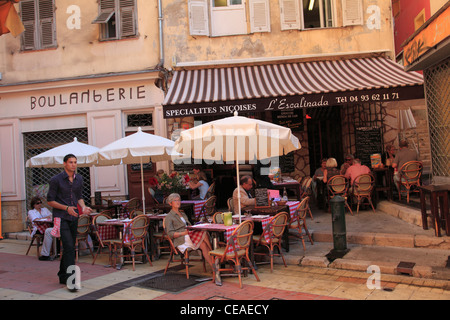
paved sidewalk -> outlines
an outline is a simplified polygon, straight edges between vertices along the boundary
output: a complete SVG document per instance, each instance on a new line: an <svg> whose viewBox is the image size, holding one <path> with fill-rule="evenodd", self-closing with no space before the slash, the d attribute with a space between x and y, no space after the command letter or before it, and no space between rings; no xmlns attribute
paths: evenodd
<svg viewBox="0 0 450 320"><path fill-rule="evenodd" d="M346 222L349 252L342 258L331 262L325 257L333 247L331 235L331 214L313 210L314 220L308 220L308 226L315 239L314 246L305 238L306 252L299 242L291 242L291 250L285 254L288 262L287 269L282 264L281 259L277 260L272 274L269 265L258 265L259 283L252 274L243 279L244 289L239 289L237 277L224 277L222 286L217 286L210 281L200 282L178 292L147 288L135 284L137 280L161 276L167 261L167 255L153 262L153 266L138 264L134 273L130 264L119 270L104 267L108 259L105 255L98 258L93 267L91 255L81 256L78 265L81 270L82 289L74 294L57 282L56 274L59 267L59 261L39 261L36 257L34 248L25 256L29 240L5 239L0 241L0 300L129 300L198 300L206 301L213 300L323 300L334 299L379 300L385 299L406 300L426 299L441 300L450 300L450 284L446 264L450 255L449 237L435 238L433 230L427 230L381 211L380 206L376 213L366 210L354 216L346 215ZM394 267L399 261L416 262L415 273L411 276L397 273ZM189 273L204 278L211 276L209 266L205 274L200 264L193 264ZM367 273L369 265L379 265L381 273ZM184 274L184 270L174 267L171 272ZM388 203L388 207L395 207L393 203Z"/></svg>

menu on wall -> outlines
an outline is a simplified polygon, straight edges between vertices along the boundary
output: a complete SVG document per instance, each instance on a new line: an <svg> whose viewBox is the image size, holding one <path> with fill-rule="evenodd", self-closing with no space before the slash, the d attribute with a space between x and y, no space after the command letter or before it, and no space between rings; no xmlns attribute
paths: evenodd
<svg viewBox="0 0 450 320"><path fill-rule="evenodd" d="M382 154L382 142L381 129L378 127L357 127L356 130L356 158L360 159L362 164L371 167L371 162L370 155L378 153Z"/></svg>
<svg viewBox="0 0 450 320"><path fill-rule="evenodd" d="M274 123L284 127L290 128L293 131L304 131L304 126L303 109L288 109L290 110L274 111L272 113L273 124Z"/></svg>
<svg viewBox="0 0 450 320"><path fill-rule="evenodd" d="M255 208L266 208L270 207L269 202L268 189L266 188L256 188L255 191L255 195L256 201Z"/></svg>

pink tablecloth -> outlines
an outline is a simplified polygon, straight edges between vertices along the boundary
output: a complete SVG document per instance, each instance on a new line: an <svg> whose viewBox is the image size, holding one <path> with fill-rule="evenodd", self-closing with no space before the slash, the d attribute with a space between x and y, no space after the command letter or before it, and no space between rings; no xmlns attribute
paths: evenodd
<svg viewBox="0 0 450 320"><path fill-rule="evenodd" d="M193 204L194 206L194 212L195 218L199 218L198 217L204 204L208 200L182 200L181 203L188 204Z"/></svg>

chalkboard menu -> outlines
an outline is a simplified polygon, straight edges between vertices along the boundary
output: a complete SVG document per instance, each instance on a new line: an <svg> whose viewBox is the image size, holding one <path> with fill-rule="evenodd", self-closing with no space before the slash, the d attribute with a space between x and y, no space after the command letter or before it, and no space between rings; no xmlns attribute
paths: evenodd
<svg viewBox="0 0 450 320"><path fill-rule="evenodd" d="M362 164L371 167L371 162L370 155L377 153L382 153L382 142L381 131L379 127L357 127L356 130L356 157L360 159Z"/></svg>
<svg viewBox="0 0 450 320"><path fill-rule="evenodd" d="M143 163L143 171L151 171L153 169L153 165L152 162L148 162L150 163ZM131 164L131 170L136 171L140 171L141 169L141 165L139 164Z"/></svg>
<svg viewBox="0 0 450 320"><path fill-rule="evenodd" d="M255 191L255 195L256 201L255 208L266 208L270 207L269 204L268 189L266 188L256 188Z"/></svg>
<svg viewBox="0 0 450 320"><path fill-rule="evenodd" d="M290 110L276 111L272 111L273 123L289 128L293 131L304 131L304 126L303 109L288 109Z"/></svg>
<svg viewBox="0 0 450 320"><path fill-rule="evenodd" d="M286 155L280 157L279 160L279 166L281 170L282 173L286 173L295 171L294 154L294 152L291 152Z"/></svg>

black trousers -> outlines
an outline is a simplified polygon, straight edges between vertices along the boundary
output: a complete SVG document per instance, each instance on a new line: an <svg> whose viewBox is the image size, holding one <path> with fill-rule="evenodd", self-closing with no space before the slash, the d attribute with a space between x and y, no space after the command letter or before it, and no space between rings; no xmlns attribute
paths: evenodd
<svg viewBox="0 0 450 320"><path fill-rule="evenodd" d="M59 279L60 283L66 284L66 282L71 273L67 273L68 266L75 265L75 259L76 255L75 246L76 238L77 234L78 220L71 221L63 219L61 219L60 234L62 245L62 255L60 263L60 268L58 274Z"/></svg>

